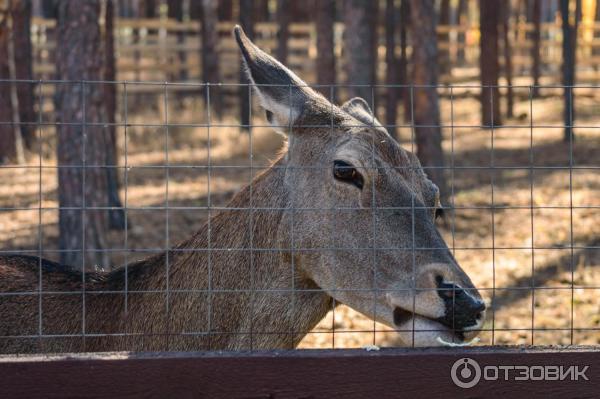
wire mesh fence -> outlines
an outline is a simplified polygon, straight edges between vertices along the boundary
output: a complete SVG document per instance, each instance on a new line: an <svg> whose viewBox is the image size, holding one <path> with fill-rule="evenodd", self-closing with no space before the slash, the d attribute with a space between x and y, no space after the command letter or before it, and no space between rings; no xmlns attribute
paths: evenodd
<svg viewBox="0 0 600 399"><path fill-rule="evenodd" d="M563 123L560 97L533 98L531 86L516 86L519 116L502 125L482 126L472 99L462 94L483 89L476 85L437 86L391 85L368 86L370 111L350 105L298 115L288 106L289 118L263 112L248 85L50 80L46 81L4 81L0 84L34 85L37 105L36 120L0 121L3 135L26 125L36 130L36 140L24 162L1 164L0 306L4 320L0 322L0 352L60 351L253 349L461 344L477 336L481 344L595 344L600 340L598 310L600 247L598 239L599 135L594 106L597 86L575 86L565 92L575 96L579 119ZM244 125L227 112L216 116L211 104L224 86L249 90L250 124ZM415 96L432 89L440 95L441 122L415 121ZM383 125L376 119L386 95L396 89L407 104L400 124ZM60 85L78 86L73 119L62 121L51 105ZM116 121L94 110L99 104L94 95L109 85L119 90ZM417 159L409 154L421 154L429 129L440 129L444 159ZM104 187L89 184L112 169L120 185L118 205L111 203ZM150 85L163 88L156 97L131 98L131 86ZM117 141L114 149L87 145L92 135L107 137L112 128ZM314 88L331 98L344 97L348 84ZM91 154L115 151L117 162L89 162ZM124 226L110 229L107 214L122 210ZM445 187L441 193L427 178L439 171ZM71 142L59 139L70 126L81 141ZM178 85L193 88L190 98L174 94ZM67 259L78 260L71 268L54 263ZM563 140L563 128L572 127L575 134ZM564 90L562 86L543 86L543 91ZM77 235L73 246L63 237ZM288 136L287 145L274 129ZM383 130L396 130L395 140ZM277 85L254 85L259 90Z"/></svg>

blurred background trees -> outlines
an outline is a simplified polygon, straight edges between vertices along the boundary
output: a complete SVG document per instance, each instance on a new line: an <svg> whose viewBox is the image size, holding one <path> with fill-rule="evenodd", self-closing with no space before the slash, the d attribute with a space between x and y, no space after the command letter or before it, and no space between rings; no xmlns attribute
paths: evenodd
<svg viewBox="0 0 600 399"><path fill-rule="evenodd" d="M575 111L573 105L573 91L572 87L575 83L575 70L578 26L582 16L581 4L581 0L575 0L574 10L569 0L560 0L560 13L563 38L562 43L562 55L563 59L562 68L562 83L564 86L564 123L565 129L564 138L567 142L572 140L573 134L572 124L575 118Z"/></svg>
<svg viewBox="0 0 600 399"><path fill-rule="evenodd" d="M412 90L411 103L417 154L427 174L440 190L440 196L444 204L448 195L444 173L444 157L442 149L442 137L438 93L437 89L438 81L438 48L436 38L437 19L433 0L412 0L410 7L412 21L420 21L411 25L411 32L413 36L412 69L412 75L411 84L416 85Z"/></svg>
<svg viewBox="0 0 600 399"><path fill-rule="evenodd" d="M66 122L62 125L48 125L43 135L54 138L58 165L99 165L98 169L59 168L60 205L66 207L61 217L61 246L74 252L86 242L92 247L102 248L104 236L112 229L123 229L125 224L119 168L123 163L121 125L126 107L130 111L151 107L161 112L162 85L137 85L130 82L211 82L210 102L213 120L229 120L247 130L252 125L250 95L245 74L240 72L239 55L231 36L232 25L239 23L250 37L281 60L329 98L342 102L354 96L364 97L395 139L403 143L414 138L416 152L447 202L449 191L444 165L449 163L443 135L452 119L451 111L442 107L441 100L458 95L479 100L479 109L468 110L486 127L515 124L529 115L517 104L531 95L538 100L561 94L565 140L572 141L575 116L575 91L568 86L578 83L596 83L600 78L598 59L600 52L600 8L597 0L313 0L306 2L283 0L93 0L86 2L59 0L0 0L0 163L20 165L39 151L37 120ZM177 94L178 106L185 107L199 98L205 102L204 87L182 84L168 87ZM105 209L91 213L83 220L79 209L83 205ZM91 80L97 83L39 83L54 78L76 81ZM102 81L129 81L126 105L123 84L109 84ZM104 264L104 259L92 257L85 263ZM195 115L202 121L207 111L194 109ZM79 264L84 261L74 255L65 262ZM84 178L86 187L95 187L93 192L82 192ZM567 86L563 88L542 87L549 84ZM83 222L90 237L82 236ZM85 26L77 22L83 17Z"/></svg>
<svg viewBox="0 0 600 399"><path fill-rule="evenodd" d="M373 85L376 84L376 73L375 66L377 62L376 44L377 32L377 1L347 0L343 2L343 21L345 26L343 50L345 54L347 81L351 86L347 86L348 97L362 97L376 111L373 105L374 97Z"/></svg>
<svg viewBox="0 0 600 399"><path fill-rule="evenodd" d="M481 95L482 125L490 127L496 125L501 125L500 102L499 77L499 29L502 4L503 0L479 0L480 20L480 53Z"/></svg>
<svg viewBox="0 0 600 399"><path fill-rule="evenodd" d="M334 26L336 19L336 4L335 0L315 0L316 47L318 56L316 60L316 81L318 85L324 85L318 88L326 98L335 101L336 97L336 90L326 85L335 85L336 81L335 41L334 32Z"/></svg>

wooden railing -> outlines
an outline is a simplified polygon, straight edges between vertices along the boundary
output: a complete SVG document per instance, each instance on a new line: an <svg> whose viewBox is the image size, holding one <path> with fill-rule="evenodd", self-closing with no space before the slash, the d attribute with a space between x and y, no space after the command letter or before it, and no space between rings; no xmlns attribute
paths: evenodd
<svg viewBox="0 0 600 399"><path fill-rule="evenodd" d="M585 347L502 347L387 349L369 352L359 349L269 351L261 352L164 352L132 353L128 352L85 354L0 356L0 398L19 398L75 397L79 398L192 397L223 398L329 398L476 397L526 397L535 398L564 397L595 398L600 388L600 358L597 346ZM464 363L469 363L470 374L459 374Z"/></svg>

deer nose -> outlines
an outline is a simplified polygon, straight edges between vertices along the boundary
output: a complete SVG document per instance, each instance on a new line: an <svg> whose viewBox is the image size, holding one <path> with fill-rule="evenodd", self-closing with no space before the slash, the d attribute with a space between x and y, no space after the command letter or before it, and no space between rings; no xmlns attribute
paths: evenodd
<svg viewBox="0 0 600 399"><path fill-rule="evenodd" d="M438 279L437 283L438 287L438 294L444 302L445 306L445 314L437 320L451 329L462 331L471 328L477 328L483 324L486 306L483 300L475 296L475 292L472 293L456 284Z"/></svg>

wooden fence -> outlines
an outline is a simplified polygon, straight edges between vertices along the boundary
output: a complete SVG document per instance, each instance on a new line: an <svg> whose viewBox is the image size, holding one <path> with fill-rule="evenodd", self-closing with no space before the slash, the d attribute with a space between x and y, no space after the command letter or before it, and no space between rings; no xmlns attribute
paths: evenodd
<svg viewBox="0 0 600 399"><path fill-rule="evenodd" d="M380 351L350 350L308 350L259 352L153 353L79 354L44 356L0 356L0 398L53 398L66 397L89 398L177 397L202 398L385 398L521 397L534 398L564 397L596 398L600 389L600 356L596 347L542 348L473 347L469 348L386 349ZM470 374L459 373L467 358Z"/></svg>

